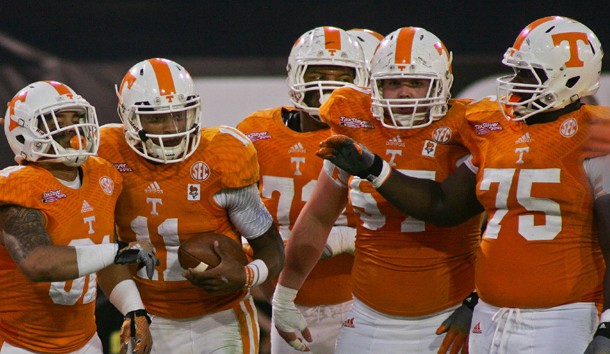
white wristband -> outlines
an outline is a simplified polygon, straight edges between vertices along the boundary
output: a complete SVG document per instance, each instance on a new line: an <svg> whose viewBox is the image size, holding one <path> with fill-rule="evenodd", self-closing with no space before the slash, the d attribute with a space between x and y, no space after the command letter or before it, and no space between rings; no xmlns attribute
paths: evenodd
<svg viewBox="0 0 610 354"><path fill-rule="evenodd" d="M603 311L600 317L600 322L610 322L610 309L606 309L608 310Z"/></svg>
<svg viewBox="0 0 610 354"><path fill-rule="evenodd" d="M75 246L77 261L78 272L79 277L94 273L114 263L114 259L118 250L118 244L114 243L109 244L104 244L84 246Z"/></svg>
<svg viewBox="0 0 610 354"><path fill-rule="evenodd" d="M255 259L255 260L246 265L246 277L247 275L246 284L249 288L250 287L256 286L262 283L267 279L268 275L268 268L263 260L259 259Z"/></svg>
<svg viewBox="0 0 610 354"><path fill-rule="evenodd" d="M124 315L125 315L129 312L142 309L145 309L136 285L134 281L130 279L125 279L115 286L108 298L111 303Z"/></svg>
<svg viewBox="0 0 610 354"><path fill-rule="evenodd" d="M382 169L379 175L375 178L371 180L370 181L375 189L379 188L387 179L389 176L392 170L389 164L384 160L382 163Z"/></svg>

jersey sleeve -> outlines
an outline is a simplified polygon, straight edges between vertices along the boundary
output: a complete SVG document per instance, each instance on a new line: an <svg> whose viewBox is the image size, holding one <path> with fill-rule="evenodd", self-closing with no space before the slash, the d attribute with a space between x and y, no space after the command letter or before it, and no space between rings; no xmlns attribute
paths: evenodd
<svg viewBox="0 0 610 354"><path fill-rule="evenodd" d="M320 108L320 116L323 122L329 125L331 129L335 126L361 124L362 120L356 117L368 117L371 113L371 102L370 91L362 88L350 87L345 87L334 90L329 99L324 102Z"/></svg>
<svg viewBox="0 0 610 354"><path fill-rule="evenodd" d="M206 128L202 133L202 139L207 145L205 152L206 157L216 170L221 173L221 179L222 183L225 188L241 188L258 182L259 178L259 167L257 159L257 154L253 144L246 136L237 129L227 126L221 126L213 128Z"/></svg>
<svg viewBox="0 0 610 354"><path fill-rule="evenodd" d="M26 208L41 209L41 199L45 191L50 188L44 189L48 186L44 180L36 179L38 181L35 184L35 174L33 174L31 169L26 168L23 166L12 166L0 171L0 205L18 205ZM49 191L49 195L54 192L61 193L58 191ZM41 196L41 198L37 198L34 196ZM59 194L57 197L61 197Z"/></svg>
<svg viewBox="0 0 610 354"><path fill-rule="evenodd" d="M584 150L593 154L606 154L610 153L610 107L602 106L585 106L589 115L591 127L591 132L589 137L584 144Z"/></svg>

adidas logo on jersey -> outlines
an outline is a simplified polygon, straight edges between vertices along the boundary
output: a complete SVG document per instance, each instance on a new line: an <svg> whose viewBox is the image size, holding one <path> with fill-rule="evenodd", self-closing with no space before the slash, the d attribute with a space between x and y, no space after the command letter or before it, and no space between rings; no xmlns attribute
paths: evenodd
<svg viewBox="0 0 610 354"><path fill-rule="evenodd" d="M352 318L348 318L343 321L342 327L353 328L355 328L354 320L353 316Z"/></svg>
<svg viewBox="0 0 610 354"><path fill-rule="evenodd" d="M289 148L288 153L292 154L293 153L306 153L306 150L301 143L300 141Z"/></svg>
<svg viewBox="0 0 610 354"><path fill-rule="evenodd" d="M525 134L515 141L515 145L516 144L528 143L532 141L531 140L530 136L528 132L525 133Z"/></svg>
<svg viewBox="0 0 610 354"><path fill-rule="evenodd" d="M93 211L93 207L85 200L84 199L81 209L81 213L85 213Z"/></svg>
<svg viewBox="0 0 610 354"><path fill-rule="evenodd" d="M389 146L397 146L404 147L405 145L405 144L400 137L401 136L396 136L386 141L386 145Z"/></svg>
<svg viewBox="0 0 610 354"><path fill-rule="evenodd" d="M483 333L482 332L480 326L480 322L478 322L472 330L472 333L479 334Z"/></svg>
<svg viewBox="0 0 610 354"><path fill-rule="evenodd" d="M159 184L155 181L149 185L145 190L145 193L156 194L163 194L163 190L160 188Z"/></svg>

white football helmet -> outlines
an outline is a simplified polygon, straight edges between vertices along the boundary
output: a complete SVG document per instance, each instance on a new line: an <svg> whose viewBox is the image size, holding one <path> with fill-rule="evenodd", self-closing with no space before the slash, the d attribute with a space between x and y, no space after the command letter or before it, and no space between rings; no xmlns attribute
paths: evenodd
<svg viewBox="0 0 610 354"><path fill-rule="evenodd" d="M370 70L370 64L371 60L374 55L376 49L384 37L377 32L367 29L354 28L347 31L350 35L357 39L360 44L362 48L364 53L367 66Z"/></svg>
<svg viewBox="0 0 610 354"><path fill-rule="evenodd" d="M397 129L408 129L426 126L443 117L447 112L453 78L451 65L452 61L452 55L438 37L423 28L413 27L403 27L387 35L377 49L371 63L372 109L373 115L380 120L385 127ZM430 80L429 88L426 96L421 98L407 98L387 99L383 97L382 86L383 80L394 79L419 79ZM412 114L399 114L391 111L397 108L411 108Z"/></svg>
<svg viewBox="0 0 610 354"><path fill-rule="evenodd" d="M162 163L173 163L185 160L194 153L200 141L201 118L200 113L200 97L194 91L194 82L186 69L177 63L167 59L159 58L153 58L138 63L131 68L124 77L119 87L116 88L118 99L118 114L124 126L126 141L136 153L151 161ZM175 122L178 116L186 118L186 128L182 132L176 125L171 127L171 131L153 134L144 130L140 117L153 114L170 114Z"/></svg>
<svg viewBox="0 0 610 354"><path fill-rule="evenodd" d="M67 85L56 81L37 81L20 90L7 105L8 109L5 116L4 127L8 142L15 155L15 161L20 164L25 161L36 162L49 162L60 163L73 167L82 165L88 157L96 154L99 146L99 125L94 107ZM79 123L66 121L58 114L64 112L73 112Z"/></svg>
<svg viewBox="0 0 610 354"><path fill-rule="evenodd" d="M601 70L603 53L600 41L592 31L581 23L572 19L556 16L551 16L534 21L521 31L513 46L506 51L502 63L514 69L516 74L501 77L497 79L497 88L498 100L507 119L514 120L523 120L539 112L557 110L583 97L595 94L599 87L599 79ZM521 83L514 79L520 70L527 70L535 79L537 83Z"/></svg>
<svg viewBox="0 0 610 354"><path fill-rule="evenodd" d="M287 67L288 76L287 81L291 102L298 108L310 114L314 119L319 119L319 107L310 107L304 103L306 93L312 91L319 91L320 101L328 97L333 90L342 87L352 85L348 83L339 81L315 81L305 82L304 76L308 66L319 65L328 65L352 68L355 72L353 85L360 86L366 86L368 75L363 51L359 43L344 30L334 27L318 27L303 34L294 45L289 56Z"/></svg>

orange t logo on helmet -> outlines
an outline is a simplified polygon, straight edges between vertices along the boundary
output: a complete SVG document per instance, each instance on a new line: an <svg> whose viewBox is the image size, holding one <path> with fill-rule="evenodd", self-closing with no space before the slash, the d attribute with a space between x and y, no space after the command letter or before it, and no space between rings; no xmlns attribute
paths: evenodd
<svg viewBox="0 0 610 354"><path fill-rule="evenodd" d="M341 35L339 31L333 28L328 27L324 27L325 43L325 47L330 53L332 57L337 50L341 50Z"/></svg>
<svg viewBox="0 0 610 354"><path fill-rule="evenodd" d="M578 57L578 46L577 41L580 40L587 44L589 44L587 34L582 32L568 32L566 33L560 33L552 35L553 43L555 46L559 46L563 41L567 41L570 49L570 59L564 63L568 67L584 67L584 62Z"/></svg>

